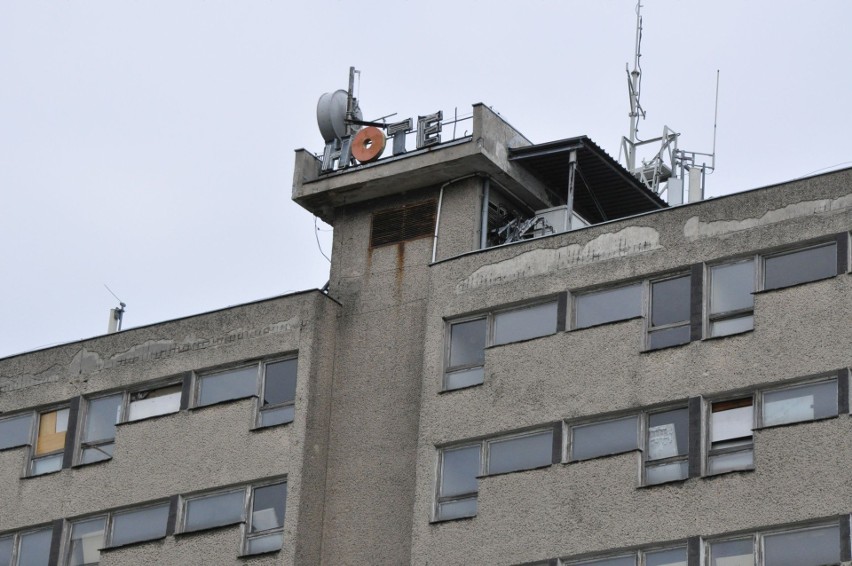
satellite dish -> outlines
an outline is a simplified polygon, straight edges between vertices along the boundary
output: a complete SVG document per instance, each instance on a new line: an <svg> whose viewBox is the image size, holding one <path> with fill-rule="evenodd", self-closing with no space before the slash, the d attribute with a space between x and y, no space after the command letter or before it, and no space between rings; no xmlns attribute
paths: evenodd
<svg viewBox="0 0 852 566"><path fill-rule="evenodd" d="M317 107L317 121L323 139L327 143L340 139L352 131L359 130L359 126L350 125L347 129L346 115L348 96L347 91L341 89L330 93L325 93L319 99ZM363 118L357 103L354 110L354 118L359 121Z"/></svg>

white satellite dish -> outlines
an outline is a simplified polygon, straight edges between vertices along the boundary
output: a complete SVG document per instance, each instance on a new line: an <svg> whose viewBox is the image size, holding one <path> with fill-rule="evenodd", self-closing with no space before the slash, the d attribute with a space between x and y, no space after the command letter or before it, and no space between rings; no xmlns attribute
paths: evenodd
<svg viewBox="0 0 852 566"><path fill-rule="evenodd" d="M341 89L330 93L323 94L318 101L317 110L317 119L319 128L325 142L328 143L341 138L354 131L359 129L359 126L351 125L347 128L346 118L348 95L347 91ZM359 121L363 118L360 109L356 104L354 111L354 118Z"/></svg>

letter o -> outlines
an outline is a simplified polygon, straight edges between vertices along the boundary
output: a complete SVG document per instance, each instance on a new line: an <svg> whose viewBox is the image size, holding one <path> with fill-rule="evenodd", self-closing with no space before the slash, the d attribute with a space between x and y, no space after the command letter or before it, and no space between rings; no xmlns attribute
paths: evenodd
<svg viewBox="0 0 852 566"><path fill-rule="evenodd" d="M368 163L376 160L381 156L386 145L386 139L384 133L377 127L369 126L358 131L353 140L351 148L352 155L361 163Z"/></svg>

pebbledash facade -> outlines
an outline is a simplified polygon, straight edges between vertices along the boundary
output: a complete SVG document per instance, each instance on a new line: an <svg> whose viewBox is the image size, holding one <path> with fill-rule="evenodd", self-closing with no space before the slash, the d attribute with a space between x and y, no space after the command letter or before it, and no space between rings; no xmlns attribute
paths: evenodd
<svg viewBox="0 0 852 566"><path fill-rule="evenodd" d="M670 208L586 137L534 145L485 106L475 105L471 134L364 164L330 168L308 151L297 150L293 200L335 227L328 289L292 294L0 359L0 565L414 564L715 566L832 564L851 560L852 425L848 372L852 362L852 276L849 272L852 169Z"/></svg>

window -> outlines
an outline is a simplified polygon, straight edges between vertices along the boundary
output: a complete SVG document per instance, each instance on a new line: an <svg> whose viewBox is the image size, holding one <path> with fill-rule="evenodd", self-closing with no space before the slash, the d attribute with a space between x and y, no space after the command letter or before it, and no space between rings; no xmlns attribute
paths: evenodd
<svg viewBox="0 0 852 566"><path fill-rule="evenodd" d="M286 508L287 484L283 480L272 483L238 487L223 491L184 497L180 532L187 533L222 526L245 523L243 548L242 554L246 555L277 551L283 546L283 531Z"/></svg>
<svg viewBox="0 0 852 566"><path fill-rule="evenodd" d="M482 383L484 374L483 366L484 362L484 349L486 344L487 330L487 320L485 317L450 324L450 334L448 360L445 376L444 386L446 390L456 389Z"/></svg>
<svg viewBox="0 0 852 566"><path fill-rule="evenodd" d="M557 305L556 301L544 303L495 313L493 317L493 337L492 344L496 345L509 343L554 334L557 330Z"/></svg>
<svg viewBox="0 0 852 566"><path fill-rule="evenodd" d="M688 458L689 454L689 432L688 427L689 417L687 407L661 412L647 414L645 462L645 485L650 485L685 479L689 476Z"/></svg>
<svg viewBox="0 0 852 566"><path fill-rule="evenodd" d="M820 419L838 415L838 386L836 378L826 381L793 386L781 389L769 390L762 393L762 426L771 426Z"/></svg>
<svg viewBox="0 0 852 566"><path fill-rule="evenodd" d="M708 456L708 474L716 474L736 470L751 469L753 465L753 428L754 422L753 401L751 397L717 402L711 404L710 425L710 448Z"/></svg>
<svg viewBox="0 0 852 566"><path fill-rule="evenodd" d="M196 407L205 406L215 404L223 401L240 399L257 395L258 374L259 368L258 364L201 375L197 377Z"/></svg>
<svg viewBox="0 0 852 566"><path fill-rule="evenodd" d="M298 360L295 356L280 360L262 361L239 367L205 373L195 376L195 407L201 407L232 400L254 397L258 399L257 427L263 427L292 422L294 418Z"/></svg>
<svg viewBox="0 0 852 566"><path fill-rule="evenodd" d="M634 415L628 417L581 425L575 425L571 427L570 461L590 459L602 456L613 455L638 449L638 416Z"/></svg>
<svg viewBox="0 0 852 566"><path fill-rule="evenodd" d="M47 566L49 562L52 536L52 529L47 527L0 536L0 566Z"/></svg>
<svg viewBox="0 0 852 566"><path fill-rule="evenodd" d="M439 476L438 474L435 520L443 520L475 516L477 512L478 477L528 470L548 466L553 463L554 431L561 430L561 424L555 428L502 435L474 443L446 448L439 450ZM560 445L561 433L556 440L556 445Z"/></svg>
<svg viewBox="0 0 852 566"><path fill-rule="evenodd" d="M428 200L391 209L375 212L372 217L370 247L373 248L389 244L398 243L419 238L432 236L435 229L437 206L436 200Z"/></svg>
<svg viewBox="0 0 852 566"><path fill-rule="evenodd" d="M258 426L263 427L292 422L294 418L294 405L296 393L297 367L299 361L295 358L271 362L264 364L264 375L260 406Z"/></svg>
<svg viewBox="0 0 852 566"><path fill-rule="evenodd" d="M506 344L553 334L558 331L558 301L551 301L498 311L485 315L449 323L448 332L449 336L444 377L444 390L457 389L483 383L484 374L484 351L486 346Z"/></svg>
<svg viewBox="0 0 852 566"><path fill-rule="evenodd" d="M39 475L59 471L62 467L66 435L68 428L69 408L62 408L39 413L35 444L30 464L30 475Z"/></svg>
<svg viewBox="0 0 852 566"><path fill-rule="evenodd" d="M210 494L206 494L185 499L183 519L182 532L189 532L238 523L244 520L246 488L242 487L234 490Z"/></svg>
<svg viewBox="0 0 852 566"><path fill-rule="evenodd" d="M691 275L686 275L673 278L650 282L650 314L648 322L648 349L656 349L688 343L691 336L691 305L690 301L691 291Z"/></svg>
<svg viewBox="0 0 852 566"><path fill-rule="evenodd" d="M753 329L754 320L753 313L753 294L755 287L755 263L753 259L745 261L709 267L710 288L709 305L709 336L723 336L747 331Z"/></svg>
<svg viewBox="0 0 852 566"><path fill-rule="evenodd" d="M636 283L630 285L577 295L574 302L575 310L575 328L584 328L601 324L638 317L642 314L643 283Z"/></svg>
<svg viewBox="0 0 852 566"><path fill-rule="evenodd" d="M120 422L123 394L116 394L109 396L88 400L85 415L85 420L80 441L80 448L79 463L87 464L110 459L113 453L115 436L115 424Z"/></svg>
<svg viewBox="0 0 852 566"><path fill-rule="evenodd" d="M839 525L833 524L778 532L759 533L746 537L729 540L711 541L706 544L707 562L710 566L790 566L817 566L840 563L841 535Z"/></svg>
<svg viewBox="0 0 852 566"><path fill-rule="evenodd" d="M178 383L129 393L126 421L130 422L180 411L181 392L182 386Z"/></svg>
<svg viewBox="0 0 852 566"><path fill-rule="evenodd" d="M477 513L477 500L478 488L477 477L480 472L481 443L473 445L444 449L440 453L440 467L436 515L436 520L443 520L466 517L474 517Z"/></svg>
<svg viewBox="0 0 852 566"><path fill-rule="evenodd" d="M31 439L33 416L32 411L12 416L0 418L0 450L28 445Z"/></svg>
<svg viewBox="0 0 852 566"><path fill-rule="evenodd" d="M837 243L832 243L764 257L764 289L768 290L781 288L806 282L837 276Z"/></svg>
<svg viewBox="0 0 852 566"><path fill-rule="evenodd" d="M169 502L163 502L155 505L127 510L110 512L96 517L89 517L71 522L66 566L85 566L98 564L100 560L100 552L101 548L117 547L133 543L159 539L166 536L168 522Z"/></svg>
<svg viewBox="0 0 852 566"><path fill-rule="evenodd" d="M252 491L250 510L244 552L247 555L276 551L282 548L283 542L283 530L286 507L287 483L282 483L254 487Z"/></svg>
<svg viewBox="0 0 852 566"><path fill-rule="evenodd" d="M647 566L687 566L687 548L685 546L676 548L649 550L641 550L616 556L588 560L561 562L567 566L636 566L640 565Z"/></svg>

